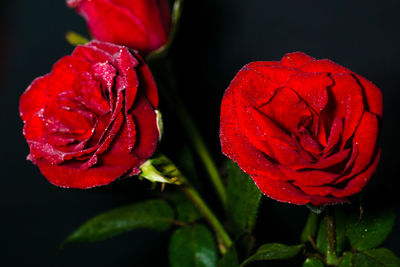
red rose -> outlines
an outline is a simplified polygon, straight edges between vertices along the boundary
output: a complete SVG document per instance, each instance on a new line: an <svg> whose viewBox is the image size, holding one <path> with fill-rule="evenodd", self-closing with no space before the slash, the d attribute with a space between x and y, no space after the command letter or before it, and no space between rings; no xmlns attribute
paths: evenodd
<svg viewBox="0 0 400 267"><path fill-rule="evenodd" d="M78 13L82 15L88 23L88 27L95 39L114 43L127 46L145 53L155 50L163 45L167 42L169 36L171 23L171 14L168 2L167 0L67 0L67 5L76 9Z"/></svg>
<svg viewBox="0 0 400 267"><path fill-rule="evenodd" d="M157 89L149 69L137 53L124 47L97 41L92 41L86 45L77 47L71 55L61 58L54 66L50 73L33 81L20 99L20 116L25 123L24 134L30 148L29 159L39 167L43 175L52 183L60 187L85 188L108 184L124 174L138 174L138 168L155 150L159 136L155 110L158 104Z"/></svg>
<svg viewBox="0 0 400 267"><path fill-rule="evenodd" d="M253 62L243 67L235 77L226 91L222 102L220 135L223 153L237 163L243 171L250 175L263 193L276 200L296 204L307 204L320 205L347 201L346 197L359 192L366 185L376 168L381 154L376 144L382 112L382 96L380 90L368 80L329 60L318 60L299 52L285 55L280 62Z"/></svg>

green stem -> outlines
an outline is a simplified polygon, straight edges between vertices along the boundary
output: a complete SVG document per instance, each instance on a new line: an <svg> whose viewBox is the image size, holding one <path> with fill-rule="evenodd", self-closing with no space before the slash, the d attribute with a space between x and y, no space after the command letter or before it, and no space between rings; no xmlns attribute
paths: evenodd
<svg viewBox="0 0 400 267"><path fill-rule="evenodd" d="M219 246L221 253L225 254L228 248L232 245L232 241L223 226L194 187L189 182L172 161L163 155L161 155L155 158L147 160L140 168L141 172L140 176L152 182L168 183L177 185L193 203L216 233Z"/></svg>
<svg viewBox="0 0 400 267"><path fill-rule="evenodd" d="M225 208L227 201L227 193L216 165L197 127L176 91L176 85L173 78L174 76L170 62L167 60L160 63L165 63L161 66L157 66L161 69L156 69L157 65L153 65L153 70L160 70L160 75L169 81L168 88L165 88L165 84L157 80L159 91L171 111L175 112L178 119L186 131L187 135L204 166L207 172L219 198Z"/></svg>
<svg viewBox="0 0 400 267"><path fill-rule="evenodd" d="M327 207L325 218L326 218L327 236L327 251L326 260L328 265L332 265L336 266L339 262L339 260L336 254L336 237L335 220L330 207Z"/></svg>
<svg viewBox="0 0 400 267"><path fill-rule="evenodd" d="M188 197L198 209L210 225L214 230L217 235L220 250L222 254L225 254L228 248L232 245L232 241L222 225L217 218L204 201L194 187L189 184L190 183L184 182L180 187L182 190Z"/></svg>
<svg viewBox="0 0 400 267"><path fill-rule="evenodd" d="M213 185L223 205L226 206L227 199L227 195L226 190L221 178L218 170L204 141L192 119L188 112L179 99L176 98L175 105L176 103L178 113L177 114L182 124L184 125L188 135L194 147L196 152L203 163L207 171Z"/></svg>
<svg viewBox="0 0 400 267"><path fill-rule="evenodd" d="M174 73L173 73L168 59L163 59L166 64L161 67L162 74L167 71L169 75L167 75L169 82L169 86L168 90L159 90L165 99L171 110L175 111L178 118L186 130L197 153L204 164L218 195L224 207L226 206L227 196L225 188L216 166L206 145L190 115L180 99L178 94L176 91L176 85L174 79ZM175 0L172 10L172 22L171 33L167 44L150 54L147 58L148 63L160 61L165 55L167 55L176 36L181 18L183 5L184 0ZM162 89L162 86L158 86Z"/></svg>
<svg viewBox="0 0 400 267"><path fill-rule="evenodd" d="M166 55L171 47L173 42L174 41L179 27L180 19L182 14L183 0L175 0L172 10L172 19L171 32L168 40L167 43L147 56L147 61L151 61L162 57Z"/></svg>

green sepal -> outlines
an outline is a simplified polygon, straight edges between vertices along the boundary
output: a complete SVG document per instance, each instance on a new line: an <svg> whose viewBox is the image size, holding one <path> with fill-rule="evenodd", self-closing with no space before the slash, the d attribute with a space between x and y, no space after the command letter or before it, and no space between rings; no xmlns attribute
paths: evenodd
<svg viewBox="0 0 400 267"><path fill-rule="evenodd" d="M314 206L310 204L307 204L306 206L310 211L315 213L316 214L320 214L324 211L326 207L324 206Z"/></svg>
<svg viewBox="0 0 400 267"><path fill-rule="evenodd" d="M158 109L154 112L156 112L157 128L159 132L159 141L161 141L163 136L164 130L164 126L162 116L162 114Z"/></svg>
<svg viewBox="0 0 400 267"><path fill-rule="evenodd" d="M85 37L84 36L73 31L70 31L66 33L65 37L68 43L74 46L81 45L83 45L89 42L89 40Z"/></svg>
<svg viewBox="0 0 400 267"><path fill-rule="evenodd" d="M181 179L183 176L173 163L166 157L162 155L160 155L154 158L146 160L139 168L140 170L139 178L148 180L154 183L171 184L176 184L178 185L182 183Z"/></svg>
<svg viewBox="0 0 400 267"><path fill-rule="evenodd" d="M305 243L309 241L314 238L317 228L318 218L317 214L313 213L315 212L310 212L306 223L301 235L301 242Z"/></svg>

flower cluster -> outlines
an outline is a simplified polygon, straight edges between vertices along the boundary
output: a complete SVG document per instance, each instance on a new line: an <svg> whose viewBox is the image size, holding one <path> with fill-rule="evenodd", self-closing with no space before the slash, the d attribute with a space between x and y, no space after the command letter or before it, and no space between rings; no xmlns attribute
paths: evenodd
<svg viewBox="0 0 400 267"><path fill-rule="evenodd" d="M382 153L377 143L383 118L382 92L371 82L354 72L327 59L318 60L301 52L287 53L280 61L258 61L247 64L236 74L223 95L220 117L220 132L221 151L227 158L221 172L179 96L171 66L170 50L179 22L183 0L175 0L171 9L169 0L67 0L67 6L75 9L86 21L93 41L72 32L67 35L67 41L76 46L73 51L56 62L49 73L34 80L21 96L19 104L20 116L24 123L23 134L30 148L28 159L37 166L50 183L60 187L86 189L109 184L120 178L133 176L161 185L161 191L169 184L163 195L105 212L90 219L73 232L62 244L99 241L138 228L163 231L173 228L168 247L170 266L244 266L254 261L289 259L301 253L307 257L301 266L400 266L400 260L390 250L379 247L391 231L395 216L386 203L364 213L366 201L359 206L330 205L357 201L354 195L361 192L376 171ZM263 194L275 200L309 207L311 211L301 236L301 244L266 243L254 250L258 241L253 234ZM162 125L157 84L164 90L165 103L174 114L192 147L181 157L187 164L191 159L191 152L196 153L210 179L219 207L209 206L185 174L195 175L197 166L181 163L182 171L166 156L156 151L162 135ZM149 65L159 72L167 71L154 79ZM223 211L222 217L214 214L214 210ZM320 220L315 213L325 215Z"/></svg>
<svg viewBox="0 0 400 267"><path fill-rule="evenodd" d="M154 153L160 135L156 115L158 104L157 88L149 68L139 54L145 55L167 44L171 28L171 11L167 0L68 0L66 4L84 17L95 40L77 47L70 56L65 56L56 63L50 73L33 81L20 99L20 116L25 123L24 134L30 148L29 159L38 166L45 177L53 184L64 187L87 188L107 184L122 176L139 174L141 165ZM321 205L348 201L347 197L359 192L365 186L377 167L380 151L376 144L382 113L382 98L380 90L366 79L347 69L328 60L317 60L300 52L285 55L281 61L263 61L250 63L240 70L226 91L221 106L221 125L220 134L223 153L237 163L243 171L250 175L263 193L274 199L288 203Z"/></svg>

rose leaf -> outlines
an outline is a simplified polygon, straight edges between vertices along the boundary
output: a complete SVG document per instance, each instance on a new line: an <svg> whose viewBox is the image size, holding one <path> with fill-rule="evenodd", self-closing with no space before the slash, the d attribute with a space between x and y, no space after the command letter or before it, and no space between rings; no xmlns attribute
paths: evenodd
<svg viewBox="0 0 400 267"><path fill-rule="evenodd" d="M192 226L186 226L178 229L172 234L169 246L169 259L171 267L184 267L188 266L205 267L210 267L217 266L217 249L215 241L211 232L203 225L196 225Z"/></svg>
<svg viewBox="0 0 400 267"><path fill-rule="evenodd" d="M295 256L300 252L304 245L300 244L302 245L289 246L277 243L268 243L270 244L265 244L259 247L255 254L254 254L245 260L240 266L244 266L251 262L255 261L272 260L288 259L293 257Z"/></svg>
<svg viewBox="0 0 400 267"><path fill-rule="evenodd" d="M188 200L188 199L183 193L178 191L173 193L168 196L169 200L174 204L176 211L177 215L176 219L179 221L192 223L193 222L201 218L202 216L192 202Z"/></svg>
<svg viewBox="0 0 400 267"><path fill-rule="evenodd" d="M234 245L232 245L228 250L224 256L220 259L218 263L218 267L239 267L239 263L237 253Z"/></svg>
<svg viewBox="0 0 400 267"><path fill-rule="evenodd" d="M228 208L236 230L239 234L246 233L251 233L255 225L259 206L262 194L252 179L245 173L234 163L228 160L226 166L227 174Z"/></svg>
<svg viewBox="0 0 400 267"><path fill-rule="evenodd" d="M400 267L400 260L394 253L389 250L385 248L379 248L377 249L372 249L359 252L351 253L345 253L345 255L340 263L338 267Z"/></svg>
<svg viewBox="0 0 400 267"><path fill-rule="evenodd" d="M359 212L354 212L349 215L347 219L346 232L347 237L349 240L352 247L357 250L361 251L373 248L379 246L387 238L391 231L393 227L395 218L395 213L394 209L390 208L381 207L378 209L366 209L365 208L361 216Z"/></svg>
<svg viewBox="0 0 400 267"><path fill-rule="evenodd" d="M354 266L352 261L353 257L353 254L348 252L345 252L343 255L343 256L340 260L338 267L352 267Z"/></svg>
<svg viewBox="0 0 400 267"><path fill-rule="evenodd" d="M160 231L167 230L171 225L172 220L174 219L174 212L167 202L162 200L149 200L147 201L122 207L103 213L92 218L87 221L82 225L65 240L63 244L72 243L93 242L103 240L133 229L143 228Z"/></svg>

